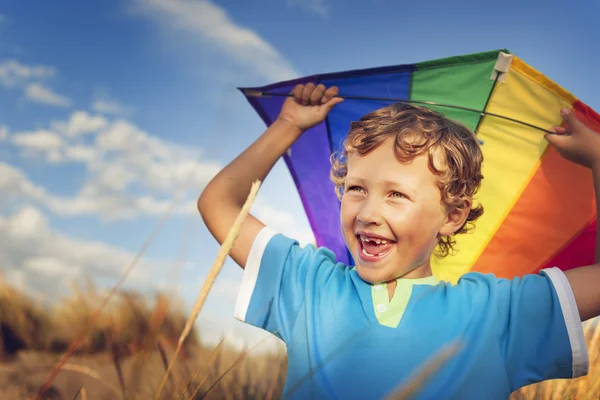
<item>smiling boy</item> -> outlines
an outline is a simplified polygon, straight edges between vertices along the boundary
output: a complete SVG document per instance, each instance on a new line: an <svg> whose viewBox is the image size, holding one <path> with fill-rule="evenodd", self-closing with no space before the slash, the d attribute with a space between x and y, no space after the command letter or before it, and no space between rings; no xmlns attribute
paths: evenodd
<svg viewBox="0 0 600 400"><path fill-rule="evenodd" d="M427 109L403 104L397 104L371 113L352 125L342 153L334 161L331 175L341 202L341 222L344 239L356 263L359 276L369 282L388 282L389 298L393 296L396 278L401 276L406 279L432 276L429 260L437 245L439 256L447 255L454 245L453 234L468 231L465 222L472 222L482 214L482 206L471 208L472 197L479 187L482 178L481 173L482 154L477 143L468 129ZM449 163L464 166L460 171L451 171L446 167ZM469 184L459 185L460 180ZM453 203L461 207L452 207Z"/></svg>
<svg viewBox="0 0 600 400"><path fill-rule="evenodd" d="M449 342L460 340L464 349L429 381L419 398L504 399L521 386L547 379L577 377L587 373L588 355L580 321L600 315L600 266L594 265L563 272L556 268L510 280L474 273L465 274L455 285L438 281L431 273L430 258L434 252L442 258L454 249L453 235L465 233L484 210L472 202L480 185L482 156L475 138L466 128L428 109L398 103L376 111L353 123L341 154L334 161L331 175L341 200L340 214L343 237L357 265L347 266L336 262L333 252L308 246L301 248L296 241L274 232L251 215L244 224L231 256L245 271L235 311L236 318L275 334L287 344L288 372L284 394L288 398L382 398L408 379L417 368ZM221 244L246 200L253 180L263 180L276 162L303 132L324 120L331 109L343 99L337 97L337 88L298 84L283 106L278 118L261 137L219 173L207 186L197 203L208 229ZM600 180L600 138L569 113L563 115L571 131L557 127L547 138L566 158L593 169L596 190Z"/></svg>

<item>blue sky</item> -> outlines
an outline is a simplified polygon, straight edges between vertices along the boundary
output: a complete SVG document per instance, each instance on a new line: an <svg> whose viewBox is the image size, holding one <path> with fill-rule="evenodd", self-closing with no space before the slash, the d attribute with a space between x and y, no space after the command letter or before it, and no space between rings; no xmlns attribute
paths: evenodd
<svg viewBox="0 0 600 400"><path fill-rule="evenodd" d="M598 77L600 30L597 26L600 4L595 0L568 4L564 2L399 1L385 0L254 0L240 1L146 0L65 1L61 2L5 0L0 7L0 188L4 195L0 201L0 252L7 255L2 263L5 279L35 294L51 298L64 292L69 282L89 273L102 287L115 283L124 267L132 260L177 192L183 191L182 198L128 281L129 286L144 290L175 287L177 295L190 305L219 248L193 208L196 198L209 178L261 134L265 127L235 87L260 85L310 74L423 61L442 57L506 48L551 78L596 110L600 110ZM263 186L254 210L266 223L307 243L312 235L286 167L280 162ZM233 304L242 273L228 260L201 318L212 321L210 334L215 338L223 332L257 335L233 321Z"/></svg>

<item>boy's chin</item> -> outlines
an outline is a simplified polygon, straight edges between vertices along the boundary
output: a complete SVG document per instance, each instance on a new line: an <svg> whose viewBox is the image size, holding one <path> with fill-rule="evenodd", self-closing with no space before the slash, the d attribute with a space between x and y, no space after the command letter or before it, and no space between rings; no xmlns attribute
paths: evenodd
<svg viewBox="0 0 600 400"><path fill-rule="evenodd" d="M373 284L377 284L390 281L395 279L394 275L382 270L378 270L368 267L361 266L359 262L356 267L358 274L362 280L368 283Z"/></svg>

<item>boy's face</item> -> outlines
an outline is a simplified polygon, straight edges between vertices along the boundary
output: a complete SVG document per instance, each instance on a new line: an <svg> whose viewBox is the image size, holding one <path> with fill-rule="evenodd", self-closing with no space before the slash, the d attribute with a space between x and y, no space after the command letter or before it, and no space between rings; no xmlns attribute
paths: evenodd
<svg viewBox="0 0 600 400"><path fill-rule="evenodd" d="M358 272L362 279L371 283L387 282L402 276L408 278L416 278L430 275L430 257L438 241L439 234L449 234L448 217L441 202L441 194L436 184L436 176L429 170L427 153L419 156L408 162L401 162L394 151L394 137L387 140L374 150L364 156L353 154L348 157L346 183L341 205L341 223L345 241L355 261Z"/></svg>

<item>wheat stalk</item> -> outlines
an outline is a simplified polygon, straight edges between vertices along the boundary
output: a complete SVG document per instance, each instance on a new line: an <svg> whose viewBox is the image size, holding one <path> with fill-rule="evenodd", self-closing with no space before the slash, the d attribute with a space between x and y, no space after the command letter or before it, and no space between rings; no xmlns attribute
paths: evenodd
<svg viewBox="0 0 600 400"><path fill-rule="evenodd" d="M248 215L260 187L260 181L255 181L252 185L247 199L221 247L213 265L210 270L198 297L195 303L191 314L178 341L177 347L165 374L159 386L155 399L159 399L161 393L169 376L171 370L175 362L185 340L191 331L193 324L200 312L202 308L210 290L239 234L240 230Z"/></svg>
<svg viewBox="0 0 600 400"><path fill-rule="evenodd" d="M91 368L87 366L77 364L65 363L60 367L61 370L65 370L82 374L90 377L102 383L102 384L110 389L119 397L120 393L119 389L107 383L105 379L102 378L96 371Z"/></svg>
<svg viewBox="0 0 600 400"><path fill-rule="evenodd" d="M425 382L429 379L452 357L460 350L460 343L456 342L448 345L438 352L434 357L434 358L421 367L408 382L393 392L385 400L405 400L412 397L424 386Z"/></svg>
<svg viewBox="0 0 600 400"><path fill-rule="evenodd" d="M180 394L178 399L183 398L183 397L191 386L199 374L205 367L199 367L193 376L189 379L188 383ZM209 366L213 359L218 353L220 349L226 338L224 336L217 345L212 351L211 354L206 363L207 366ZM202 381L193 392L190 398L192 400L208 376L208 372Z"/></svg>

